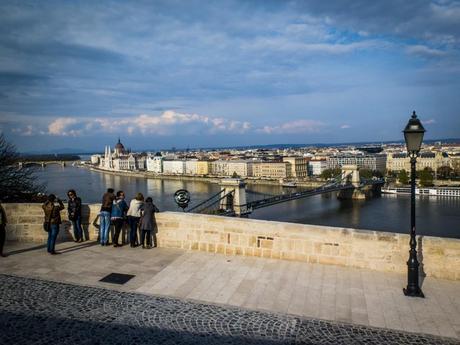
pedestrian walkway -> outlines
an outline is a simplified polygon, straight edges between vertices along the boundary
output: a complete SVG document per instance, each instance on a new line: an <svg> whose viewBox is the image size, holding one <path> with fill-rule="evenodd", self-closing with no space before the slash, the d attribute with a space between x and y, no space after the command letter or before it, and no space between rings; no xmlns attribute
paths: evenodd
<svg viewBox="0 0 460 345"><path fill-rule="evenodd" d="M401 293L407 279L404 275L341 267L251 257L233 256L159 248L148 250L124 248L101 247L92 242L80 244L64 243L57 246L62 255L52 256L46 254L43 246L18 244L6 244L7 251L12 255L0 261L0 273L18 276L30 277L89 286L97 286L141 295L167 296L195 306L196 302L208 305L219 305L230 314L254 310L263 311L268 318L276 316L302 323L305 317L322 325L319 320L334 321L327 327L357 327L351 325L361 325L359 329L380 333L374 327L396 330L395 337L405 337L408 332L446 337L457 340L450 341L439 338L430 338L432 342L460 343L460 282L428 278L423 281L422 289L426 295L425 299L406 297ZM111 273L134 274L136 276L123 285L103 283L98 280ZM413 342L394 342L403 344Z"/></svg>

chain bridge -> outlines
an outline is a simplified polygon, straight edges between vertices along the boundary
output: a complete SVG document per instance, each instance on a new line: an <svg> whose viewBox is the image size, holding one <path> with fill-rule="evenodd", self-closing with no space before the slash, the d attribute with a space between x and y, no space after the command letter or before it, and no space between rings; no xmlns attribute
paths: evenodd
<svg viewBox="0 0 460 345"><path fill-rule="evenodd" d="M355 165L347 165L342 167L341 174L327 181L322 185L315 188L283 194L275 195L268 195L246 189L246 184L244 180L235 178L224 179L220 182L221 190L217 193L206 200L191 208L187 212L235 216L244 216L248 215L257 209L312 196L336 192L339 199L365 199L380 194L381 187L384 183L384 179L364 179L359 177L359 168ZM250 202L246 200L247 192L261 197Z"/></svg>

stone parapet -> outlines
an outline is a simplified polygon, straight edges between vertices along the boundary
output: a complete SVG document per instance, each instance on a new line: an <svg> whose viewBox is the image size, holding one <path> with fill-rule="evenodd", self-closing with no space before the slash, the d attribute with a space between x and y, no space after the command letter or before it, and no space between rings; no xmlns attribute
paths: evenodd
<svg viewBox="0 0 460 345"><path fill-rule="evenodd" d="M191 250L197 250L230 255L241 255L301 261L312 263L328 264L402 273L406 273L409 245L409 236L404 234L300 224L225 217L175 212L162 212L156 215L158 246ZM456 239L421 236L418 238L421 269L427 276L456 280L460 280L460 240ZM39 204L4 204L9 222L7 229L7 238L11 240L44 242L48 234L42 229L43 213ZM98 234L98 215L100 204L84 205L83 226L90 239L96 239ZM60 241L72 239L70 223L66 220L66 211L62 211L63 221L59 237Z"/></svg>

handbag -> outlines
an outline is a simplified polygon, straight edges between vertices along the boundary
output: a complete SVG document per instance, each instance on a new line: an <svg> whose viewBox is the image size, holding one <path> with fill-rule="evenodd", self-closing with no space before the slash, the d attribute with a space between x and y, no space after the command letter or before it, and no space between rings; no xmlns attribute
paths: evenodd
<svg viewBox="0 0 460 345"><path fill-rule="evenodd" d="M54 209L54 204L51 210L50 215L48 219L48 221L46 221L43 223L43 227L44 231L49 232L50 230L51 223L51 219Z"/></svg>

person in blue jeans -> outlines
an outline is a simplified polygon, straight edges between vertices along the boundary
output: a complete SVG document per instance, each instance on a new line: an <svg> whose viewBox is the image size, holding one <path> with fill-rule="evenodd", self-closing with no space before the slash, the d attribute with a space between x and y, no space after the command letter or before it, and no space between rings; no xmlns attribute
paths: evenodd
<svg viewBox="0 0 460 345"><path fill-rule="evenodd" d="M136 247L137 243L137 233L139 222L141 215L141 210L144 204L144 197L142 193L137 193L135 199L131 200L129 208L127 214L128 218L128 222L130 226L130 247L132 248Z"/></svg>
<svg viewBox="0 0 460 345"><path fill-rule="evenodd" d="M125 195L123 191L118 191L116 195L116 199L113 203L112 211L111 216L111 220L114 225L114 229L113 244L114 247L121 247L123 244L123 237L120 245L118 242L120 233L122 229L125 222L126 213L128 209L128 205L126 203L124 199Z"/></svg>
<svg viewBox="0 0 460 345"><path fill-rule="evenodd" d="M55 244L59 231L59 227L62 222L61 221L60 211L65 208L62 201L55 196L54 194L50 194L47 201L42 205L45 215L44 226L48 232L47 249L48 253L54 255L59 253L55 251ZM57 200L57 206L55 203Z"/></svg>
<svg viewBox="0 0 460 345"><path fill-rule="evenodd" d="M102 203L100 211L100 242L101 246L106 246L109 242L108 235L109 237L109 231L111 223L111 213L113 205L113 201L115 200L114 189L112 188L108 188L106 194L105 192L102 199Z"/></svg>
<svg viewBox="0 0 460 345"><path fill-rule="evenodd" d="M75 190L72 189L67 192L68 198L68 208L67 206L68 214L68 219L72 222L72 226L74 231L74 238L75 242L83 242L83 233L81 225L81 221L82 213L81 215L82 203L81 198L78 197Z"/></svg>

